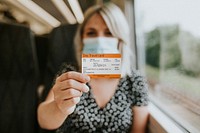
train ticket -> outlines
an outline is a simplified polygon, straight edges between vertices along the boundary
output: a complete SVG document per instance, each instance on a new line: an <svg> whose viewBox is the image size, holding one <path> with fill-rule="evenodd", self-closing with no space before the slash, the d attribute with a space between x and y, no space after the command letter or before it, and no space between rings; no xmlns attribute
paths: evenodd
<svg viewBox="0 0 200 133"><path fill-rule="evenodd" d="M121 54L82 54L82 73L88 74L91 78L120 78L121 76Z"/></svg>

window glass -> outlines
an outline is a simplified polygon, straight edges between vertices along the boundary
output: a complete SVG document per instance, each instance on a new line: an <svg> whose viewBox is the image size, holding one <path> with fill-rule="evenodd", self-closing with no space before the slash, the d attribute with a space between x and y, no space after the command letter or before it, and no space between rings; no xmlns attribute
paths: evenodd
<svg viewBox="0 0 200 133"><path fill-rule="evenodd" d="M151 90L151 93L153 98L157 97L162 103L160 104L164 110L170 114L174 116L172 118L180 123L185 127L189 127L193 131L196 129L200 130L199 126L200 118L200 14L199 16L200 8L200 0L169 0L165 1L157 0L135 0L136 31L136 35L137 41L139 65L141 69L145 72L148 79Z"/></svg>

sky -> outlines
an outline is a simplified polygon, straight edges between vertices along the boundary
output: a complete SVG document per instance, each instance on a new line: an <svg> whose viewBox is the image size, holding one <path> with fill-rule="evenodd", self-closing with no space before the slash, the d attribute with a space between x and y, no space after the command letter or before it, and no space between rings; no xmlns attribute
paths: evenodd
<svg viewBox="0 0 200 133"><path fill-rule="evenodd" d="M138 22L142 23L143 28L145 32L151 30L155 28L155 26L174 24L179 24L179 25L184 31L188 31L194 35L195 36L200 37L200 0L136 0L135 9L136 7L136 22Z"/></svg>

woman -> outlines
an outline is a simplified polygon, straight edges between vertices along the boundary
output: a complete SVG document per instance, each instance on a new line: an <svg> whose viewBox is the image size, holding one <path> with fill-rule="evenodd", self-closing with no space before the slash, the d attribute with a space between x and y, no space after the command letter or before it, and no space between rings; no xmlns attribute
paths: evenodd
<svg viewBox="0 0 200 133"><path fill-rule="evenodd" d="M124 16L120 9L115 5L110 3L103 6L96 6L92 7L86 11L84 23L79 26L75 39L78 54L77 57L80 62L82 52L83 53L122 53L122 77L119 79L103 79L105 78L97 79L91 78L85 74L73 71L66 71L56 78L55 83L45 101L38 106L38 120L41 127L47 129L58 129L57 132L117 132L121 133L126 132L145 133L148 116L147 105L148 101L147 94L147 85L143 77L136 72L131 70L129 57L130 53L128 52L129 48L129 31L128 25ZM106 52L104 49L104 45L113 44ZM97 50L92 52L90 48L92 42ZM99 50L98 46L102 46L103 50ZM70 68L65 68L64 71L68 69Z"/></svg>

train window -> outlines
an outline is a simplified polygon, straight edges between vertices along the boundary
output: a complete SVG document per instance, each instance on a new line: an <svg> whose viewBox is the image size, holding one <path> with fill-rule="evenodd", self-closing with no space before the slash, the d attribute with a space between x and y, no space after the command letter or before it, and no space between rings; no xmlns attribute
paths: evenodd
<svg viewBox="0 0 200 133"><path fill-rule="evenodd" d="M200 81L200 31L200 20L199 16L200 8L200 0L195 0L191 1L185 0L170 0L166 1L154 0L153 1L147 0L135 0L136 36L137 48L138 52L139 68L145 72L149 82L151 95L151 100L163 110L168 116L174 120L181 126L190 132L196 132L200 130L199 124L200 122Z"/></svg>

